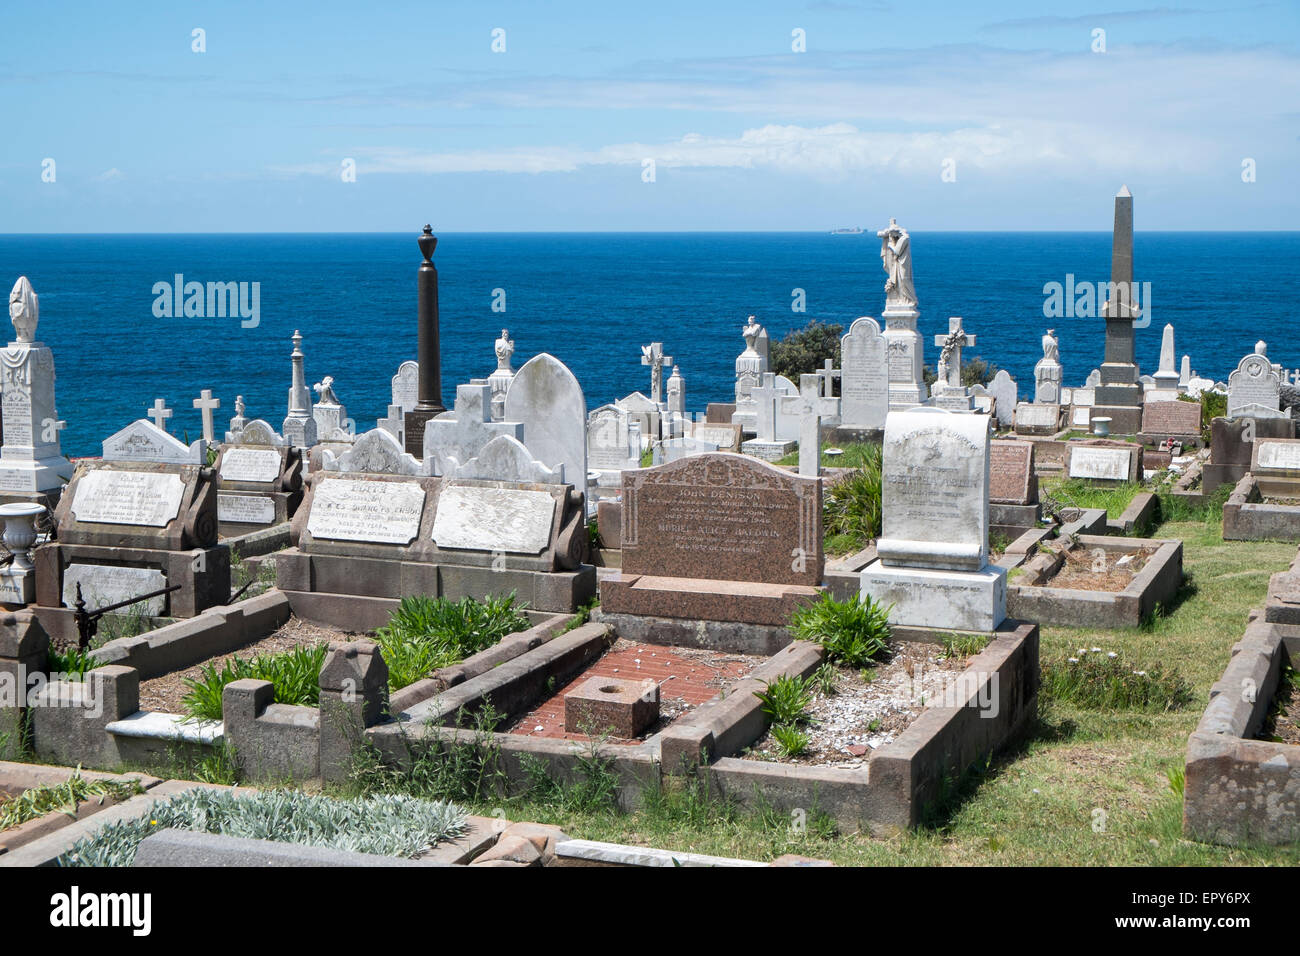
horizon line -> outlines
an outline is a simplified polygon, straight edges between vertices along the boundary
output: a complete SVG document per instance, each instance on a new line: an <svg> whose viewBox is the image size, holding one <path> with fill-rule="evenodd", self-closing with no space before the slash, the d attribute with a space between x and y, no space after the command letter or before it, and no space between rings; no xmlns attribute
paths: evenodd
<svg viewBox="0 0 1300 956"><path fill-rule="evenodd" d="M0 232L0 238L18 238L80 236L244 236L373 235L378 236L409 235L409 231L389 230L268 230L248 231L226 230L194 230L190 231L90 231L68 232ZM752 229L680 230L663 229L641 230L560 230L538 229L503 230L454 230L434 234L447 235L776 235L838 235L831 229ZM1024 234L1083 234L1112 235L1112 229L935 229L908 230L909 234L953 233L995 235ZM1257 234L1297 234L1300 229L1265 228L1230 230L1212 228L1190 229L1149 229L1135 230L1134 235L1228 233L1234 235ZM837 234L842 237L852 238L856 236L878 238L871 232L865 231L861 233Z"/></svg>

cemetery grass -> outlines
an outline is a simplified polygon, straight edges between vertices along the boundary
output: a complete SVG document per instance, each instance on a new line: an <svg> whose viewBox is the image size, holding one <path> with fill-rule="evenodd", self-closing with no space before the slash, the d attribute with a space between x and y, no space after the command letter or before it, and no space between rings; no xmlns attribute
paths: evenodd
<svg viewBox="0 0 1300 956"><path fill-rule="evenodd" d="M644 792L642 808L628 814L553 800L514 798L504 804L510 818L558 824L572 837L768 861L784 853L799 853L849 865L1300 865L1300 847L1229 848L1188 842L1181 836L1182 776L1187 739L1246 624L1248 610L1263 603L1269 575L1286 568L1296 552L1294 544L1223 541L1216 521L1163 523L1154 536L1184 540L1184 566L1189 578L1175 607L1139 628L1115 631L1044 628L1041 634L1042 660L1062 660L1084 646L1117 652L1136 669L1158 662L1176 671L1192 686L1192 702L1164 712L1092 710L1039 695L1039 721L1023 741L954 784L918 830L886 840L839 832L811 800L801 827L793 824L791 815L770 809L744 810L728 805L690 784L674 783ZM470 812L491 815L499 800L478 801Z"/></svg>

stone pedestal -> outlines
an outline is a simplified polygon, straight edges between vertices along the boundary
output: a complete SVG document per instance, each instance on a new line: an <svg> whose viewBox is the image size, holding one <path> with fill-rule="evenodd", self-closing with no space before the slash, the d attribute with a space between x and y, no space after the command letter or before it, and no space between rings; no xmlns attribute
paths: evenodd
<svg viewBox="0 0 1300 956"><path fill-rule="evenodd" d="M922 404L927 400L927 390L923 380L923 339L916 330L920 312L914 309L892 307L887 309L881 314L886 326L883 336L885 340L889 374L889 410L898 410Z"/></svg>
<svg viewBox="0 0 1300 956"><path fill-rule="evenodd" d="M24 501L52 505L72 473L72 466L60 452L59 431L62 423L57 420L54 389L54 365L52 351L39 342L12 342L0 354L0 365L3 375L3 396L0 401L3 417L3 449L0 453L0 501Z"/></svg>
<svg viewBox="0 0 1300 956"><path fill-rule="evenodd" d="M862 591L884 606L890 606L889 619L892 624L917 627L931 627L949 630L990 632L1006 618L1006 569L990 565L979 571L956 572L948 570L887 566L877 560L862 571Z"/></svg>

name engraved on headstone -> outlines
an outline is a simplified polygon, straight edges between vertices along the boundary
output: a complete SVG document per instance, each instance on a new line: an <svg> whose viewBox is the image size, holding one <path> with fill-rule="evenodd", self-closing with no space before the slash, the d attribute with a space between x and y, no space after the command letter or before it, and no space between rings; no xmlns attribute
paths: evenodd
<svg viewBox="0 0 1300 956"><path fill-rule="evenodd" d="M275 505L273 500L264 496L225 494L218 494L218 521L225 523L269 524L275 520Z"/></svg>
<svg viewBox="0 0 1300 956"><path fill-rule="evenodd" d="M549 546L556 501L549 492L474 486L451 485L443 488L439 496L432 534L435 544L441 548L537 554Z"/></svg>
<svg viewBox="0 0 1300 956"><path fill-rule="evenodd" d="M186 485L176 473L162 473L100 470L87 473L78 482L71 510L77 521L163 527L177 517Z"/></svg>
<svg viewBox="0 0 1300 956"><path fill-rule="evenodd" d="M418 535L425 502L425 491L418 482L383 481L334 478L326 478L319 481L315 489L307 526L308 532L315 538L407 545Z"/></svg>
<svg viewBox="0 0 1300 956"><path fill-rule="evenodd" d="M1260 441L1256 458L1256 470L1266 470L1293 471L1300 470L1300 441Z"/></svg>
<svg viewBox="0 0 1300 956"><path fill-rule="evenodd" d="M1099 447L1077 445L1070 450L1069 478L1088 478L1101 480L1127 481L1130 476L1132 449Z"/></svg>
<svg viewBox="0 0 1300 956"><path fill-rule="evenodd" d="M274 482L279 478L281 467L281 458L279 452L269 449L263 449L239 447L226 449L222 457L220 472L221 479L231 481L258 482Z"/></svg>

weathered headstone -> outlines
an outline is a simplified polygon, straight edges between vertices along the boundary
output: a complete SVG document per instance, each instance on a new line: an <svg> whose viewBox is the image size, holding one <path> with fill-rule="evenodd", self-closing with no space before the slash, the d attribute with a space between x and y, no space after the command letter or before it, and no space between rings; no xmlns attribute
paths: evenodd
<svg viewBox="0 0 1300 956"><path fill-rule="evenodd" d="M1022 403L1017 406L1015 414L1015 432L1020 434L1046 436L1060 432L1061 405L1052 404Z"/></svg>
<svg viewBox="0 0 1300 956"><path fill-rule="evenodd" d="M900 625L992 632L1005 617L1006 570L988 565L990 442L987 419L980 416L927 408L890 413L886 423L883 452L882 493L883 529L877 544L878 559L862 571L861 592L888 608L891 622Z"/></svg>
<svg viewBox="0 0 1300 956"><path fill-rule="evenodd" d="M730 421L741 426L746 431L754 431L756 427L756 408L751 397L751 390L760 384L763 376L768 370L768 361L766 340L767 335L762 326L757 323L755 317L751 315L742 330L745 348L735 361L736 384L735 389L735 410Z"/></svg>
<svg viewBox="0 0 1300 956"><path fill-rule="evenodd" d="M601 582L602 613L785 626L796 606L818 596L823 570L820 481L795 475L746 456L717 453L696 456L624 476L621 571Z"/></svg>
<svg viewBox="0 0 1300 956"><path fill-rule="evenodd" d="M238 431L238 441L221 444L215 467L220 483L217 506L220 533L224 536L232 536L290 520L302 499L303 462L301 449L288 444L271 430L269 424L259 419L247 423Z"/></svg>
<svg viewBox="0 0 1300 956"><path fill-rule="evenodd" d="M304 354L301 347L303 338L299 331L295 330L292 339L294 347L291 355L292 371L292 380L288 395L288 411L281 428L282 433L288 442L298 448L310 448L317 443L317 428L312 412L310 393L306 384L304 365Z"/></svg>
<svg viewBox="0 0 1300 956"><path fill-rule="evenodd" d="M1260 494L1265 497L1294 499L1300 497L1300 439L1269 439L1257 438L1254 444L1250 470L1256 479Z"/></svg>
<svg viewBox="0 0 1300 956"><path fill-rule="evenodd" d="M1280 409L1280 377L1267 357L1265 343L1261 341L1256 346L1255 352L1244 357L1229 377L1228 388L1227 417L1282 418L1287 416Z"/></svg>
<svg viewBox="0 0 1300 956"><path fill-rule="evenodd" d="M428 462L423 463L405 451L403 445L387 430L377 428L359 436L354 443L338 454L326 449L321 456L321 470L349 474L376 474L418 476L427 474ZM426 427L426 441L431 431Z"/></svg>
<svg viewBox="0 0 1300 956"><path fill-rule="evenodd" d="M1142 465L1141 446L1125 443L1088 440L1069 442L1066 454L1065 470L1068 477L1101 483L1135 482L1140 479Z"/></svg>
<svg viewBox="0 0 1300 956"><path fill-rule="evenodd" d="M492 418L495 422L504 420L504 411L505 397L515 373L512 366L512 358L515 346L506 329L502 329L501 335L494 345L497 367L489 376L487 381L491 389L491 402Z"/></svg>
<svg viewBox="0 0 1300 956"><path fill-rule="evenodd" d="M876 233L880 239L882 266L888 277L884 287L886 304L881 316L885 324L884 336L888 358L890 409L895 410L919 405L927 399L927 391L923 381L924 341L916 328L919 318L918 299L915 287L909 234L892 217L888 226Z"/></svg>
<svg viewBox="0 0 1300 956"><path fill-rule="evenodd" d="M993 440L990 449L990 502L1005 504L1023 505L1035 503L1038 498L1037 478L1033 472L1034 443L1006 440Z"/></svg>
<svg viewBox="0 0 1300 956"><path fill-rule="evenodd" d="M550 466L563 465L565 480L582 492L585 488L588 469L586 435L586 404L579 382L565 365L549 354L543 353L529 360L515 375L506 398L505 417L508 422L521 422L524 428L523 442L536 459Z"/></svg>
<svg viewBox="0 0 1300 956"><path fill-rule="evenodd" d="M800 391L798 395L785 397L780 400L780 410L782 414L797 417L800 423L799 440L799 475L817 478L820 474L820 437L823 418L830 418L838 420L840 412L840 399L821 397L818 376L803 374L800 381Z"/></svg>
<svg viewBox="0 0 1300 956"><path fill-rule="evenodd" d="M478 454L489 441L500 435L507 435L528 443L524 424L516 419L494 423L491 417L491 390L489 385L462 384L457 386L453 411L443 413L424 424L423 460L433 475L448 475Z"/></svg>
<svg viewBox="0 0 1300 956"><path fill-rule="evenodd" d="M1176 400L1148 401L1143 407L1141 440L1149 444L1157 444L1170 438L1185 443L1192 441L1199 442L1201 437L1201 407L1199 403Z"/></svg>
<svg viewBox="0 0 1300 956"><path fill-rule="evenodd" d="M687 433L689 437L716 445L719 451L728 452L739 452L742 432L739 425L714 423L706 421L698 421L688 424Z"/></svg>
<svg viewBox="0 0 1300 956"><path fill-rule="evenodd" d="M848 429L878 430L883 428L889 405L889 367L886 341L877 322L873 318L864 316L855 320L841 340L842 371L841 380L841 427Z"/></svg>
<svg viewBox="0 0 1300 956"><path fill-rule="evenodd" d="M192 464L206 464L206 443L201 438L188 446L151 422L142 419L134 422L110 436L102 444L102 456L105 461Z"/></svg>
<svg viewBox="0 0 1300 956"><path fill-rule="evenodd" d="M634 444L630 427L630 415L616 405L608 404L591 411L587 418L587 440L588 468L598 473L597 484L607 487L617 487L621 480L621 473L625 470L640 467L639 431Z"/></svg>
<svg viewBox="0 0 1300 956"><path fill-rule="evenodd" d="M994 410L998 426L1002 428L1009 428L1013 425L1015 418L1015 413L1018 402L1018 387L1016 382L1005 369L1000 369L986 388L995 401Z"/></svg>

